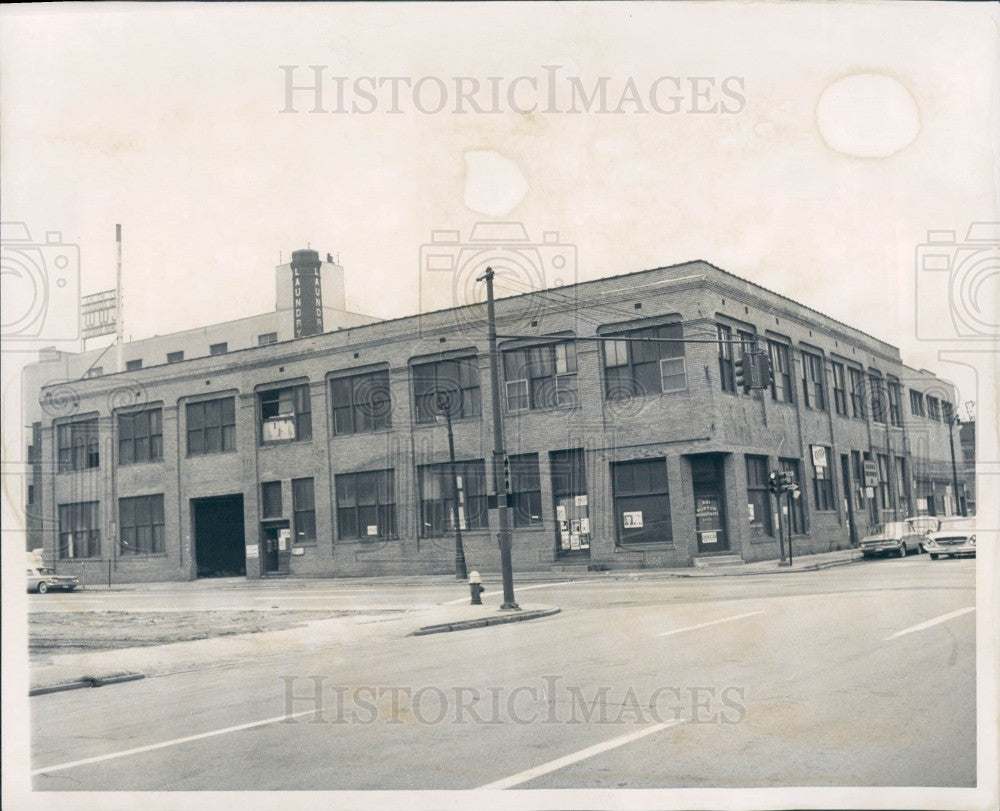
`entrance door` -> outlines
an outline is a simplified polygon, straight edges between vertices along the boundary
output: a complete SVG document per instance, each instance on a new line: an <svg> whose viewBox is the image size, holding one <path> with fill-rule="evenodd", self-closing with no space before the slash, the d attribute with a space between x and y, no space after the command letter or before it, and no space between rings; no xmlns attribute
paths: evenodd
<svg viewBox="0 0 1000 811"><path fill-rule="evenodd" d="M198 577L217 577L246 575L246 554L244 528L243 496L239 494L196 499L191 499L191 503L195 556Z"/></svg>
<svg viewBox="0 0 1000 811"><path fill-rule="evenodd" d="M725 490L722 464L723 456L716 454L689 456L691 465L696 519L697 547L699 553L726 552L730 549L725 518Z"/></svg>
<svg viewBox="0 0 1000 811"><path fill-rule="evenodd" d="M589 510L583 448L571 450L550 452L550 460L553 496L556 520L556 557L563 558L590 557L591 536Z"/></svg>
<svg viewBox="0 0 1000 811"><path fill-rule="evenodd" d="M270 573L277 572L279 568L279 546L278 542L279 534L279 528L272 526L264 528L263 537L263 567L264 573Z"/></svg>
<svg viewBox="0 0 1000 811"><path fill-rule="evenodd" d="M857 546L859 541L855 519L852 495L849 458L847 454L841 454L842 486L843 499L846 505L849 529L850 542L852 546Z"/></svg>

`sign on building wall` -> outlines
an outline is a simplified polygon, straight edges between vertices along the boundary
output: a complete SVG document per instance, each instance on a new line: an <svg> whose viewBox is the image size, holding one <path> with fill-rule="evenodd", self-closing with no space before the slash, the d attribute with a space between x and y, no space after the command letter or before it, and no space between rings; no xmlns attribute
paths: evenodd
<svg viewBox="0 0 1000 811"><path fill-rule="evenodd" d="M81 336L85 339L116 333L117 329L116 313L117 307L117 290L109 290L82 297L80 301L81 325Z"/></svg>
<svg viewBox="0 0 1000 811"><path fill-rule="evenodd" d="M812 445L811 448L813 464L814 468L827 468L827 455L825 446Z"/></svg>
<svg viewBox="0 0 1000 811"><path fill-rule="evenodd" d="M880 480L877 464L872 460L864 460L864 483L867 488L873 488L878 486Z"/></svg>
<svg viewBox="0 0 1000 811"><path fill-rule="evenodd" d="M322 293L319 269L313 266L308 267L292 265L293 283L294 329L295 338L318 334L323 332L323 316Z"/></svg>

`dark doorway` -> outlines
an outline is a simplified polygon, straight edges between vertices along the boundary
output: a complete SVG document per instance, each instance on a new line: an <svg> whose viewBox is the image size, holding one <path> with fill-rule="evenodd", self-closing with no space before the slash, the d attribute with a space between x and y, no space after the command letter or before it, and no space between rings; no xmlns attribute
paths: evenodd
<svg viewBox="0 0 1000 811"><path fill-rule="evenodd" d="M191 500L194 542L198 577L214 577L246 575L246 558L243 503L243 495L230 495Z"/></svg>
<svg viewBox="0 0 1000 811"><path fill-rule="evenodd" d="M850 543L852 547L856 547L859 541L855 518L852 495L852 490L849 459L847 454L841 454L842 484L843 499L846 506L849 530Z"/></svg>
<svg viewBox="0 0 1000 811"><path fill-rule="evenodd" d="M730 548L726 527L725 504L725 489L723 471L723 457L718 454L690 455L690 460L695 508L698 553L727 552Z"/></svg>

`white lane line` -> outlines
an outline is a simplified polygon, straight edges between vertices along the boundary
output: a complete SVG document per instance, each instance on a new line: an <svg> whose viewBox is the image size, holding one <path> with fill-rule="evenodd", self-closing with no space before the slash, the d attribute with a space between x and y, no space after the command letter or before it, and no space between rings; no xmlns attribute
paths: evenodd
<svg viewBox="0 0 1000 811"><path fill-rule="evenodd" d="M144 752L155 750L238 731L267 725L315 713L317 709L313 709L274 717L267 719L193 735L149 745L79 760L38 769L31 771L32 775L46 774L88 764L106 761Z"/></svg>
<svg viewBox="0 0 1000 811"><path fill-rule="evenodd" d="M764 613L764 611L756 611L711 621L670 631L659 634L659 636L668 636L706 627L741 619L748 617L759 615Z"/></svg>
<svg viewBox="0 0 1000 811"><path fill-rule="evenodd" d="M506 789L529 781L535 778L552 772L580 761L624 745L669 727L685 723L680 719L656 724L601 743L497 781L479 787L479 790L493 790Z"/></svg>
<svg viewBox="0 0 1000 811"><path fill-rule="evenodd" d="M946 621L953 618L975 611L975 607L967 607L937 617L919 624L897 632L886 638L882 641L889 641L907 634L923 630Z"/></svg>
<svg viewBox="0 0 1000 811"><path fill-rule="evenodd" d="M527 586L521 586L516 589L517 592L540 588L553 587L555 586L568 585L578 581L558 581L556 582L539 584ZM441 605L456 605L470 601L469 595L462 598L441 603ZM502 590L485 592L480 596L487 597L504 594Z"/></svg>

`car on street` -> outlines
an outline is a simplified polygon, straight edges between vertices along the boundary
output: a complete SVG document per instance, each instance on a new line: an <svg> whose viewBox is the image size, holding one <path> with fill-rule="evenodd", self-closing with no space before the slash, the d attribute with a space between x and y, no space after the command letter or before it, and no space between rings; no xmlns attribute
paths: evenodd
<svg viewBox="0 0 1000 811"><path fill-rule="evenodd" d="M902 557L913 551L918 553L922 551L925 536L923 531L906 520L889 522L877 525L858 543L864 558L870 558L879 554L894 555Z"/></svg>
<svg viewBox="0 0 1000 811"><path fill-rule="evenodd" d="M976 530L974 518L961 517L941 518L938 530L927 535L924 541L925 550L929 553L931 559L936 560L943 556L956 557L963 555L976 556Z"/></svg>
<svg viewBox="0 0 1000 811"><path fill-rule="evenodd" d="M73 591L79 584L78 578L73 576L56 574L52 569L29 565L27 569L27 591L45 594L51 589L56 589L68 591Z"/></svg>

